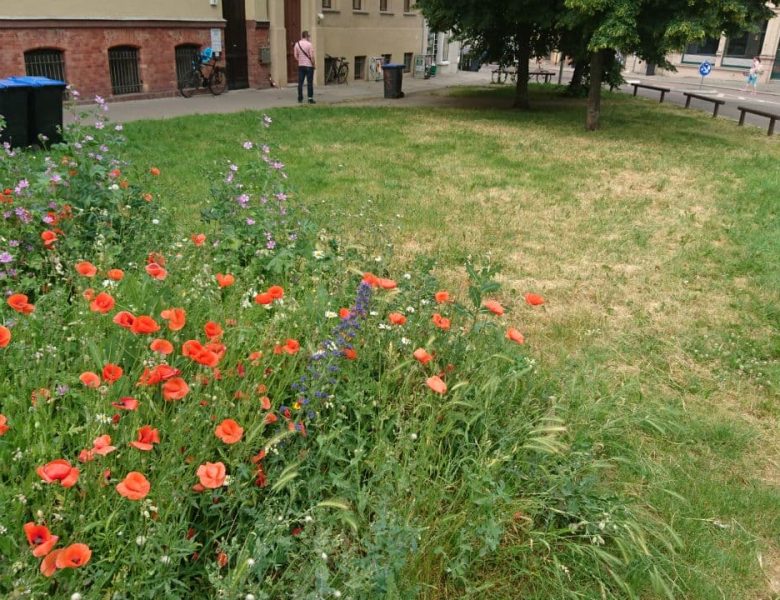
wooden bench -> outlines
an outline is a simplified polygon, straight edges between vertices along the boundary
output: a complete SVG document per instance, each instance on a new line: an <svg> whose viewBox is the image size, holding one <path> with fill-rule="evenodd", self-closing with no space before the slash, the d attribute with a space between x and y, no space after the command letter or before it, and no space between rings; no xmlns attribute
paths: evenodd
<svg viewBox="0 0 780 600"><path fill-rule="evenodd" d="M509 69L500 67L491 72L491 83L505 83L508 77L514 82L517 74L515 69Z"/></svg>
<svg viewBox="0 0 780 600"><path fill-rule="evenodd" d="M714 118L716 118L719 110L719 107L725 104L726 101L715 98L695 93L683 92L683 94L686 98L685 109L689 108L692 97L696 99L710 102L714 104L714 108L712 116Z"/></svg>
<svg viewBox="0 0 780 600"><path fill-rule="evenodd" d="M539 70L540 71L529 72L528 77L530 81L530 77L535 77L537 84L541 78L539 77L544 77L544 83L546 84L550 82L551 78L557 74L555 72Z"/></svg>
<svg viewBox="0 0 780 600"><path fill-rule="evenodd" d="M749 113L765 117L770 119L767 135L772 136L773 134L776 120L780 119L780 114L771 113L742 106L737 106L738 110L741 111L740 117L738 125L740 126L744 125L745 117L746 113Z"/></svg>
<svg viewBox="0 0 780 600"><path fill-rule="evenodd" d="M660 99L659 103L663 103L666 93L670 93L672 89L662 87L644 84L635 83L630 84L634 87L633 97L637 95L638 88L641 88L653 90L661 92Z"/></svg>

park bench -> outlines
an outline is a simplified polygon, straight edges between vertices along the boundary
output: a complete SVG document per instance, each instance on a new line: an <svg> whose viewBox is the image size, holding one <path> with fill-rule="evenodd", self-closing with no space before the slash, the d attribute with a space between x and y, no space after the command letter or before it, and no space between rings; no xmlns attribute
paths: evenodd
<svg viewBox="0 0 780 600"><path fill-rule="evenodd" d="M517 73L515 68L508 68L500 67L491 72L491 83L505 83L508 77L515 82Z"/></svg>
<svg viewBox="0 0 780 600"><path fill-rule="evenodd" d="M714 108L712 116L714 118L716 118L719 110L719 107L725 104L725 101L718 99L695 93L687 92L683 92L683 94L686 98L685 109L689 108L692 97L696 99L710 102L714 104Z"/></svg>
<svg viewBox="0 0 780 600"><path fill-rule="evenodd" d="M659 102L663 104L664 98L666 93L670 93L672 89L662 87L644 84L638 83L633 83L631 84L634 88L633 96L637 95L638 88L650 89L651 90L660 91L661 93Z"/></svg>
<svg viewBox="0 0 780 600"><path fill-rule="evenodd" d="M553 77L557 74L555 72L540 70L539 71L529 72L528 77L530 81L530 77L535 77L537 84L540 80L540 77L544 77L544 83L549 83L552 77Z"/></svg>
<svg viewBox="0 0 780 600"><path fill-rule="evenodd" d="M741 114L738 125L740 126L744 125L745 117L746 113L749 113L765 117L770 119L767 135L773 135L776 120L780 119L780 114L772 113L741 106L737 107Z"/></svg>

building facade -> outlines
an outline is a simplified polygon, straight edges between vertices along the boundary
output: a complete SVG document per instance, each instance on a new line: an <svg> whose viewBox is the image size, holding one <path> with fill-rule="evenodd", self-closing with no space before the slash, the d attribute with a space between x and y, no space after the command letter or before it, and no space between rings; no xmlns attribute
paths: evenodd
<svg viewBox="0 0 780 600"><path fill-rule="evenodd" d="M97 95L112 99L154 97L176 94L178 80L190 69L193 52L209 45L219 53L221 63L225 66L230 89L282 86L297 80L297 67L291 51L304 30L310 31L316 51L316 82L324 85L327 68L326 55L346 58L350 63L350 79L367 79L377 74L376 64L389 61L411 65L416 55L423 53L428 34L421 15L412 8L414 0L131 0L36 0L32 2L4 2L0 12L0 77L15 75L40 75L65 80L87 98Z"/></svg>
<svg viewBox="0 0 780 600"><path fill-rule="evenodd" d="M746 71L750 68L753 58L759 56L764 71L759 75L759 82L780 81L780 6L772 8L776 16L759 25L758 31L746 32L730 37L723 36L689 44L684 52L670 55L669 59L676 68L677 72L663 72L667 75L699 76L698 69L700 64L705 61L709 62L713 67L710 77L714 79L731 79L737 81L744 81ZM648 65L637 59L630 58L626 65L628 72L647 73Z"/></svg>

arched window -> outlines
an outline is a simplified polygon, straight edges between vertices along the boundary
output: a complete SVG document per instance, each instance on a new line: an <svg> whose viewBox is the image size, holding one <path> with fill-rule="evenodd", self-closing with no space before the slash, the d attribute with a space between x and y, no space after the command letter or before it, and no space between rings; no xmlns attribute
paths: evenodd
<svg viewBox="0 0 780 600"><path fill-rule="evenodd" d="M41 48L24 52L25 69L27 76L40 76L65 82L64 52L60 50L51 48Z"/></svg>
<svg viewBox="0 0 780 600"><path fill-rule="evenodd" d="M176 81L180 81L193 70L193 58L200 50L200 46L197 44L184 44L176 46L175 51Z"/></svg>
<svg viewBox="0 0 780 600"><path fill-rule="evenodd" d="M139 59L139 49L131 46L118 46L108 49L109 67L113 94L117 95L142 92L140 76Z"/></svg>

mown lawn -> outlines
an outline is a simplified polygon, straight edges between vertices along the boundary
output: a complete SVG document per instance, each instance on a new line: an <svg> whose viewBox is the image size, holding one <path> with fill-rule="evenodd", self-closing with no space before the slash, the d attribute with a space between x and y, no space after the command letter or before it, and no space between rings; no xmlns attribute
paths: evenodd
<svg viewBox="0 0 780 600"><path fill-rule="evenodd" d="M275 126L264 132L258 112L127 124L135 160L160 166L164 200L197 230L198 210L209 194L208 170L234 154L237 140L264 137L288 167L292 184L317 218L345 240L363 247L399 276L421 256L434 258L437 274L455 290L466 290L465 261L498 268L507 305L532 289L548 301L524 323L524 333L552 397L550 402L569 425L569 443L583 447L591 459L622 457L603 477L614 490L634 498L677 532L683 545L662 564L676 584L675 596L690 598L771 598L780 593L780 404L777 399L780 382L780 231L778 217L780 146L756 129L737 129L734 123L618 95L607 95L601 132L585 133L583 103L538 90L531 113L510 112L504 91L472 89L444 99L448 108L306 107L270 111ZM492 597L523 597L522 536L505 540L499 560L485 566L484 580L493 582ZM561 587L589 598L598 591L577 588L577 563L561 566ZM447 588L439 588L430 597L447 597Z"/></svg>

